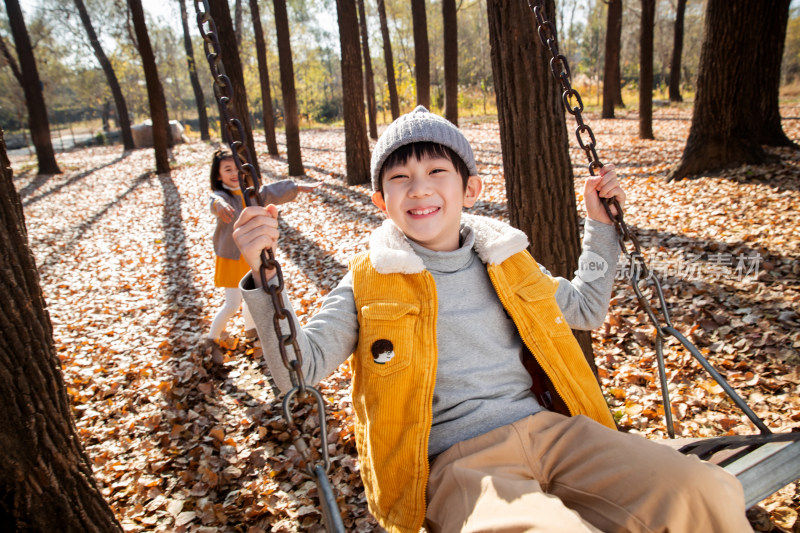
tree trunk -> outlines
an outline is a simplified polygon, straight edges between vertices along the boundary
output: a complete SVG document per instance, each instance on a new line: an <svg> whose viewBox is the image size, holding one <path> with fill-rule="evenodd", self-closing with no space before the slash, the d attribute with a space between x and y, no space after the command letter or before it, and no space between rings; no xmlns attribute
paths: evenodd
<svg viewBox="0 0 800 533"><path fill-rule="evenodd" d="M607 27L605 49L604 82L603 93L602 118L614 118L614 109L617 102L617 95L621 93L620 66L621 37L623 12L622 0L608 0Z"/></svg>
<svg viewBox="0 0 800 533"><path fill-rule="evenodd" d="M384 57L386 66L386 73L392 119L395 120L400 116L399 105L393 62L393 57L389 32L388 27L384 0L377 0L383 44Z"/></svg>
<svg viewBox="0 0 800 533"><path fill-rule="evenodd" d="M252 163L259 173L259 168L248 108L248 102L242 67L238 50L234 28L227 2L219 2L211 1L210 6L210 13L216 24L221 51L221 57L225 72L231 82L233 89L232 102L228 104L234 110L244 129L245 139L240 139L247 147L250 153Z"/></svg>
<svg viewBox="0 0 800 533"><path fill-rule="evenodd" d="M21 80L27 108L31 135L36 150L39 174L59 174L61 171L56 161L52 143L45 101L32 47L18 0L5 0L6 9L19 60Z"/></svg>
<svg viewBox="0 0 800 533"><path fill-rule="evenodd" d="M188 16L185 3L185 0L179 0L184 38L184 44L187 60L187 65L198 111L199 126L201 135L201 139L205 141L210 140L208 118L206 110L204 95L198 77L196 64L193 52L193 48L188 23Z"/></svg>
<svg viewBox="0 0 800 533"><path fill-rule="evenodd" d="M373 72L371 64L371 58L369 50L368 33L365 9L364 0L358 0L358 5L360 28L364 66L364 88L366 95L369 129L369 134L372 139L378 139L376 116L376 103Z"/></svg>
<svg viewBox="0 0 800 533"><path fill-rule="evenodd" d="M536 30L536 20L526 3L515 0L489 0L487 4L493 73L495 85L510 223L526 233L531 243L529 250L538 261L556 275L571 278L578 265L580 242L577 210L560 87L552 77L547 49L541 45ZM591 366L595 369L589 331L575 334ZM554 23L554 0L546 0L546 15Z"/></svg>
<svg viewBox="0 0 800 533"><path fill-rule="evenodd" d="M155 58L148 35L141 0L128 0L128 5L130 9L139 50L143 66L151 115L153 139L156 163L156 173L170 173L168 149L171 144L171 136L165 98L163 92L163 88L159 78Z"/></svg>
<svg viewBox="0 0 800 533"><path fill-rule="evenodd" d="M455 0L442 0L443 31L444 41L443 45L444 51L444 73L445 95L445 118L457 126L458 122L458 41L457 12Z"/></svg>
<svg viewBox="0 0 800 533"><path fill-rule="evenodd" d="M13 182L2 130L0 129L0 268L0 292L5 303L0 309L0 387L4 395L0 407L0 442L3 452L0 456L0 528L4 531L96 532L123 531L96 484L90 462L82 448L73 420L52 337L52 328L41 289L34 259L29 247L21 202Z"/></svg>
<svg viewBox="0 0 800 533"><path fill-rule="evenodd" d="M276 139L275 128L274 113L272 105L269 75L266 52L266 46L260 16L260 12L258 4L258 0L250 0L250 8L254 31L260 82L262 102L262 117L268 153L272 156L277 156L279 153Z"/></svg>
<svg viewBox="0 0 800 533"><path fill-rule="evenodd" d="M242 0L235 0L234 8L234 29L236 38L237 50L240 50L242 45L242 29L243 19Z"/></svg>
<svg viewBox="0 0 800 533"><path fill-rule="evenodd" d="M676 12L676 18L674 28L674 35L673 48L670 67L670 75L668 93L670 102L683 102L680 92L681 70L682 53L684 33L684 24L686 0L678 0Z"/></svg>
<svg viewBox="0 0 800 533"><path fill-rule="evenodd" d="M112 66L105 53L99 41L90 19L83 0L74 0L75 5L78 10L79 16L88 36L91 45L95 55L105 75L114 100L117 113L117 122L120 127L123 144L125 150L130 150L134 149L133 139L131 131L130 120L125 99L122 93L119 83Z"/></svg>
<svg viewBox="0 0 800 533"><path fill-rule="evenodd" d="M800 147L788 138L782 129L779 105L779 96L781 69L787 27L789 16L790 0L779 0L762 4L762 14L755 22L759 27L751 30L761 34L762 38L758 40L757 52L758 56L757 63L761 74L759 108L756 114L756 119L760 119L760 125L756 131L756 136L761 145L777 146Z"/></svg>
<svg viewBox="0 0 800 533"><path fill-rule="evenodd" d="M742 0L708 0L705 17L704 38L701 51L693 116L688 139L680 163L666 176L669 181L710 170L715 170L744 163L759 164L765 161L766 155L756 134L763 75L758 53L759 40L764 39L764 35L754 29L754 22L765 19L765 4Z"/></svg>
<svg viewBox="0 0 800 533"><path fill-rule="evenodd" d="M358 19L355 2L351 0L337 0L337 14L340 38L343 100L345 129L346 179L348 185L366 184L370 182L369 162L370 154L364 117L363 88L359 42Z"/></svg>
<svg viewBox="0 0 800 533"><path fill-rule="evenodd" d="M425 0L411 0L414 45L416 89L417 95L417 105L421 105L430 110L431 99L430 94L430 65Z"/></svg>
<svg viewBox="0 0 800 533"><path fill-rule="evenodd" d="M652 96L653 88L653 56L654 42L655 0L641 0L642 11L641 16L640 41L639 111L639 139L654 139L652 126L653 104Z"/></svg>
<svg viewBox="0 0 800 533"><path fill-rule="evenodd" d="M285 0L273 0L277 38L281 84L284 106L284 117L287 147L287 154L290 176L298 176L304 174L300 145L299 132L299 121L296 97L288 18ZM358 94L361 95L361 89L358 89Z"/></svg>

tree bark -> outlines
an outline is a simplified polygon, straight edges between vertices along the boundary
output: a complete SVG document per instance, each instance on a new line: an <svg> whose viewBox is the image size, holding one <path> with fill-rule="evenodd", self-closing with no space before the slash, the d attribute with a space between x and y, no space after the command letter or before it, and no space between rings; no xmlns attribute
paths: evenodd
<svg viewBox="0 0 800 533"><path fill-rule="evenodd" d="M652 96L653 86L653 57L655 13L655 0L641 0L641 4L640 53L639 98L639 139L654 139L652 124L653 104Z"/></svg>
<svg viewBox="0 0 800 533"><path fill-rule="evenodd" d="M779 0L771 2L764 3L762 7L762 15L754 22L761 27L751 29L761 35L757 46L759 73L761 71L759 108L756 114L756 119L760 119L760 125L756 131L756 136L761 145L776 146L786 146L798 149L798 145L787 137L782 128L779 104L779 97L782 60L790 7L790 0Z"/></svg>
<svg viewBox="0 0 800 533"><path fill-rule="evenodd" d="M284 107L284 117L287 147L287 155L289 167L289 175L294 176L299 176L304 174L300 145L299 132L299 121L296 96L287 9L285 0L273 0L278 47L280 75Z"/></svg>
<svg viewBox="0 0 800 533"><path fill-rule="evenodd" d="M56 161L52 144L46 105L38 72L30 40L18 0L5 0L6 9L19 61L20 73L28 114L31 137L36 150L39 174L59 174L61 171Z"/></svg>
<svg viewBox="0 0 800 533"><path fill-rule="evenodd" d="M104 73L110 88L117 112L117 122L120 127L123 144L125 150L133 150L134 147L129 115L126 102L122 93L119 83L112 66L105 53L99 41L90 19L83 0L74 0L75 5L78 10L79 16L88 36L90 44L99 63Z"/></svg>
<svg viewBox="0 0 800 533"><path fill-rule="evenodd" d="M602 114L602 118L614 118L614 110L618 97L621 92L620 67L621 36L622 28L623 9L622 0L608 0L607 27L605 49L605 57Z"/></svg>
<svg viewBox="0 0 800 533"><path fill-rule="evenodd" d="M258 4L258 0L250 0L250 8L254 31L262 101L262 117L268 153L272 156L277 156L279 153L276 138L275 130L274 111L272 105L269 75L266 52L266 46L260 16L260 12Z"/></svg>
<svg viewBox="0 0 800 533"><path fill-rule="evenodd" d="M343 101L345 129L345 141L347 185L365 184L370 182L369 162L370 154L364 117L363 86L359 43L358 20L355 3L351 0L337 0L337 16L340 36Z"/></svg>
<svg viewBox="0 0 800 533"><path fill-rule="evenodd" d="M745 163L758 164L765 162L766 155L756 134L759 122L758 116L763 74L758 59L759 40L766 37L754 29L754 22L765 18L765 4L741 0L708 0L705 17L704 38L701 50L695 102L689 136L680 163L667 175L667 180L681 179L688 176Z"/></svg>
<svg viewBox="0 0 800 533"><path fill-rule="evenodd" d="M234 28L236 39L237 49L241 49L242 43L242 29L243 19L242 0L235 0L234 9L234 20L235 18Z"/></svg>
<svg viewBox="0 0 800 533"><path fill-rule="evenodd" d="M670 75L668 91L670 102L682 102L683 100L680 92L681 70L682 53L684 33L684 25L686 0L678 0L676 12L676 18L674 28L674 34L673 47L670 68Z"/></svg>
<svg viewBox="0 0 800 533"><path fill-rule="evenodd" d="M211 1L210 6L210 13L216 24L221 51L221 57L225 72L231 82L233 89L232 102L228 104L234 110L237 117L241 122L245 135L245 139L240 139L247 147L251 156L251 162L259 173L259 166L252 133L246 89L233 23L227 2Z"/></svg>
<svg viewBox="0 0 800 533"><path fill-rule="evenodd" d="M128 0L128 5L130 10L144 71L151 116L152 124L152 130L157 174L170 173L168 149L171 144L171 136L165 98L163 92L163 88L159 78L155 58L148 35L141 0Z"/></svg>
<svg viewBox="0 0 800 533"><path fill-rule="evenodd" d="M458 122L458 37L457 12L455 0L442 0L443 31L444 41L443 45L444 63L445 105L445 118L457 126Z"/></svg>
<svg viewBox="0 0 800 533"><path fill-rule="evenodd" d="M384 0L377 0L377 1L383 44L384 58L386 66L386 73L392 119L395 120L400 116L399 105L393 62L393 57L389 32L388 27Z"/></svg>
<svg viewBox="0 0 800 533"><path fill-rule="evenodd" d="M421 105L430 110L431 99L430 94L430 65L425 0L411 0L414 44L415 68L415 72L417 99L417 105Z"/></svg>
<svg viewBox="0 0 800 533"><path fill-rule="evenodd" d="M493 74L497 98L498 116L510 223L526 233L531 243L529 249L538 262L556 275L571 278L577 268L580 251L580 241L576 200L568 148L567 132L559 85L552 78L547 49L540 44L536 31L536 20L526 3L515 0L488 0L487 5ZM595 369L589 331L575 334L591 366ZM546 15L554 23L554 0L546 0Z"/></svg>
<svg viewBox="0 0 800 533"><path fill-rule="evenodd" d="M52 328L41 289L34 259L30 250L21 202L13 182L2 129L0 129L0 268L0 289L4 302L0 309L0 386L4 398L0 405L0 442L3 452L0 456L0 529L5 531L122 532L121 528L95 482L90 462L82 448L73 420L52 337Z"/></svg>
<svg viewBox="0 0 800 533"><path fill-rule="evenodd" d="M187 60L187 66L198 112L199 126L201 135L201 139L205 141L210 140L208 118L206 110L204 95L198 77L196 64L193 52L193 48L188 23L188 16L185 3L185 0L179 0L184 38L184 44Z"/></svg>
<svg viewBox="0 0 800 533"><path fill-rule="evenodd" d="M368 34L364 0L358 0L358 7L363 58L364 62L364 88L366 96L369 128L369 134L372 139L378 139L376 116L376 103L373 72L371 64L371 58L369 49Z"/></svg>

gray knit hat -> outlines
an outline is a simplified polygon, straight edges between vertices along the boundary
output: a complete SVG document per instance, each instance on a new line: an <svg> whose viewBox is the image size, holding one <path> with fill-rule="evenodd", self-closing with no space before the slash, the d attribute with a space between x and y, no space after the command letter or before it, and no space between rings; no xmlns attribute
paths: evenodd
<svg viewBox="0 0 800 533"><path fill-rule="evenodd" d="M477 167L472 150L467 140L459 129L446 119L430 112L425 107L420 105L410 112L400 117L390 124L378 140L373 151L371 161L371 168L372 188L377 192L382 167L387 158L396 150L405 145L418 142L431 142L440 144L453 150L463 161L466 165L470 175L478 175Z"/></svg>

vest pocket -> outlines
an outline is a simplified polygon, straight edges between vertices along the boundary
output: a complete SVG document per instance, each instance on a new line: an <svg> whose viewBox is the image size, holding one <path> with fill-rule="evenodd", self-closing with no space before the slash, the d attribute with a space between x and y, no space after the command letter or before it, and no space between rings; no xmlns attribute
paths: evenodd
<svg viewBox="0 0 800 533"><path fill-rule="evenodd" d="M359 312L360 332L358 354L362 368L366 371L379 376L386 376L407 368L411 361L416 322L419 315L419 307L413 304L398 302L373 302L362 307Z"/></svg>
<svg viewBox="0 0 800 533"><path fill-rule="evenodd" d="M555 299L555 282L551 279L543 276L534 282L521 285L514 288L514 292L529 306L533 308L533 315L550 337L573 336L572 332Z"/></svg>

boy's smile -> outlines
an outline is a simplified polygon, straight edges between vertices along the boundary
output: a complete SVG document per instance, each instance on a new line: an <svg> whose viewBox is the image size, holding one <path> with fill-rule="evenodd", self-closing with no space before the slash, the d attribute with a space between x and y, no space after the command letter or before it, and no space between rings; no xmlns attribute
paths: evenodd
<svg viewBox="0 0 800 533"><path fill-rule="evenodd" d="M482 187L480 180L477 176L469 176L465 191L462 178L451 161L443 157L425 157L418 159L412 156L405 163L384 168L382 175L383 193L375 192L372 197L373 201L403 232L408 238L433 251L451 251L458 248L462 207L471 207L475 203Z"/></svg>

